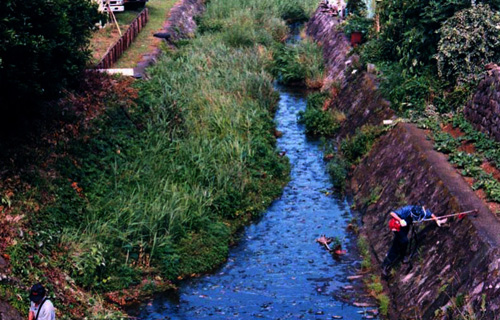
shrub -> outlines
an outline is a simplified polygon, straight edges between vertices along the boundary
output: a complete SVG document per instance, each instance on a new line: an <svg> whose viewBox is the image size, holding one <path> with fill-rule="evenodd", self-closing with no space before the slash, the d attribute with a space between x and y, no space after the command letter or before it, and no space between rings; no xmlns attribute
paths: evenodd
<svg viewBox="0 0 500 320"><path fill-rule="evenodd" d="M299 123L304 124L306 128L305 130L306 134L314 137L323 136L331 136L339 129L339 124L333 112L329 110L323 110L323 105L329 96L328 92L322 92L318 93L314 93L309 95L307 106L305 112L299 112Z"/></svg>
<svg viewBox="0 0 500 320"><path fill-rule="evenodd" d="M342 29L344 33L348 36L349 36L354 32L360 32L364 35L369 35L367 34L371 31L373 24L373 19L371 19L363 17L356 15L349 15L342 25Z"/></svg>
<svg viewBox="0 0 500 320"><path fill-rule="evenodd" d="M382 128L378 127L369 126L365 126L355 132L357 133L352 137L347 138L342 141L340 148L343 154L347 161L354 164L358 162L371 148L374 142L383 132Z"/></svg>
<svg viewBox="0 0 500 320"><path fill-rule="evenodd" d="M434 66L434 62L432 58L436 53L439 39L439 35L436 31L441 27L442 23L459 11L471 6L471 0L443 0L439 1L427 0L417 1L396 0L392 1L383 1L379 3L378 10L380 14L380 21L382 28L379 41L384 42L383 48L385 49L384 56L386 56L386 60L397 61L408 70L409 73L419 73L423 67L430 66ZM499 1L497 0L478 1L478 2L487 3L498 9Z"/></svg>
<svg viewBox="0 0 500 320"><path fill-rule="evenodd" d="M348 173L348 163L340 156L337 154L329 161L327 169L330 175L333 186L340 191L344 191L346 185L346 181Z"/></svg>
<svg viewBox="0 0 500 320"><path fill-rule="evenodd" d="M474 7L468 8L458 12L452 17L445 22L439 30L440 39L438 45L438 51L436 55L439 76L448 80L461 83L474 81L478 81L480 73L484 70L484 64L491 62L496 62L500 57L500 30L498 26L500 22L500 15L492 10L488 5L480 4Z"/></svg>
<svg viewBox="0 0 500 320"><path fill-rule="evenodd" d="M391 108L399 112L404 112L408 110L424 111L427 103L434 103L434 99L441 97L436 93L442 92L444 84L435 79L430 69L420 74L411 74L405 73L403 68L399 65L386 63L379 66L382 72L382 80L380 86L381 91L384 97L388 98L391 102Z"/></svg>
<svg viewBox="0 0 500 320"><path fill-rule="evenodd" d="M94 26L102 17L97 11L97 5L89 0L56 0L52 1L42 0L25 1L11 0L0 1L0 33L2 40L0 44L0 109L5 117L6 113L26 116L27 112L39 111L39 102L59 97L63 88L67 88L78 83L80 73L85 68L90 56L88 44Z"/></svg>
<svg viewBox="0 0 500 320"><path fill-rule="evenodd" d="M277 45L273 53L273 59L274 61L271 67L271 72L277 77L279 82L285 84L314 84L318 82L322 82L324 68L322 50L316 43L310 40L305 40L298 44Z"/></svg>
<svg viewBox="0 0 500 320"><path fill-rule="evenodd" d="M361 0L349 0L348 2L347 0L346 8L348 12L349 13L362 16L361 15L367 10L367 7L365 1Z"/></svg>

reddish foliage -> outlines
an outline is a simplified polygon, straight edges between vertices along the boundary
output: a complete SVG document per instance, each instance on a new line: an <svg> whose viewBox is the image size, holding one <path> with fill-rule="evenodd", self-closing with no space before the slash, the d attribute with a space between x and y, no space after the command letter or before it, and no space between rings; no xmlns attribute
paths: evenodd
<svg viewBox="0 0 500 320"><path fill-rule="evenodd" d="M481 166L481 167L486 173L491 174L492 174L494 178L498 181L500 181L500 170L497 169L492 163L488 162L484 162Z"/></svg>
<svg viewBox="0 0 500 320"><path fill-rule="evenodd" d="M462 136L465 134L458 128L454 128L452 124L451 123L444 126L443 125L442 130L447 133L449 133L452 137L457 138Z"/></svg>
<svg viewBox="0 0 500 320"><path fill-rule="evenodd" d="M59 123L59 129L55 130L52 133L45 135L44 140L55 146L58 141L68 142L70 139L79 137L83 134L92 126L92 122L96 119L111 105L122 107L126 109L135 106L134 100L138 98L138 90L132 87L133 82L133 78L115 78L104 73L94 72L87 72L81 82L80 86L76 92L66 92L66 97L59 101L59 105L65 113L75 114L78 120L73 123L68 123L61 120ZM89 138L87 135L83 138Z"/></svg>

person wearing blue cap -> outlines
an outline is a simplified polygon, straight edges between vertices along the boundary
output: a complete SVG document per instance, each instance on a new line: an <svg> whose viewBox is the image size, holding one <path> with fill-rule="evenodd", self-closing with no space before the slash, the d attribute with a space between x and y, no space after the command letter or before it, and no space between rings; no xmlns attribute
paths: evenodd
<svg viewBox="0 0 500 320"><path fill-rule="evenodd" d="M36 283L30 290L30 295L29 297L31 302L30 307L29 316L28 320L55 320L55 310L53 305L51 301L46 298L46 291L44 287L40 283Z"/></svg>
<svg viewBox="0 0 500 320"><path fill-rule="evenodd" d="M441 221L429 210L423 206L409 205L390 212L391 220L389 224L390 228L394 233L394 237L393 242L382 264L382 273L384 277L388 277L391 267L394 265L398 258L403 257L403 263L408 263L410 257L406 255L409 242L408 235L411 226L413 222L417 222L431 218L436 221L437 225L441 227Z"/></svg>

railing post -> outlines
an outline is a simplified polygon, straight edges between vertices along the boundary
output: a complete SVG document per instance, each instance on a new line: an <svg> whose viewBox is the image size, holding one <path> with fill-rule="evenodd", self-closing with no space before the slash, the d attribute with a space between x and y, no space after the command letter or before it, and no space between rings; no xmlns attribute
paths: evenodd
<svg viewBox="0 0 500 320"><path fill-rule="evenodd" d="M146 7L134 20L129 26L126 32L117 40L113 46L109 48L101 60L96 66L96 68L101 69L106 69L110 68L119 59L126 49L130 47L133 41L149 20L149 11Z"/></svg>

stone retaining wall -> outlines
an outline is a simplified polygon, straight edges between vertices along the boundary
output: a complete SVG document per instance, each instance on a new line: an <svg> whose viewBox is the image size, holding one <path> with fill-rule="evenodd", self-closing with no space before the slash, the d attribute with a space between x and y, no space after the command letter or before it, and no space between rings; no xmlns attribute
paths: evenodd
<svg viewBox="0 0 500 320"><path fill-rule="evenodd" d="M500 68L495 68L481 81L473 98L466 106L464 112L467 119L479 130L487 134L496 140L500 142Z"/></svg>
<svg viewBox="0 0 500 320"><path fill-rule="evenodd" d="M312 37L323 46L323 54L328 74L327 78L332 81L337 82L342 86L345 82L345 78L344 73L345 65L348 60L347 55L351 48L349 43L345 35L337 31L336 28L340 21L338 18L332 17L325 7L320 6L312 17L308 22L306 26L307 34Z"/></svg>
<svg viewBox="0 0 500 320"><path fill-rule="evenodd" d="M376 273L392 241L392 235L388 228L388 211L407 204L424 204L439 216L463 210L479 209L479 217L452 221L446 227L438 228L433 222L418 227L419 249L409 265L397 266L386 285L392 304L391 319L462 319L497 319L500 314L500 223L449 163L444 155L434 151L432 143L427 140L426 132L408 124L400 123L377 141L370 152L353 171L351 183L355 205L362 215L362 234L369 240L374 268ZM356 64L352 57L346 73L347 50L344 37L335 30L336 20L319 8L310 22L308 33L322 44L327 66L332 79L341 79L343 84L331 106L345 113L347 117L341 128L341 137L350 134L365 124L378 124L393 116L388 103L379 95L375 77L360 70L353 73Z"/></svg>
<svg viewBox="0 0 500 320"><path fill-rule="evenodd" d="M441 215L475 209L479 210L479 217L451 220L447 227L439 228L432 221L418 227L420 252L412 259L411 265L401 265L395 269L388 286L398 319L459 319L460 312L466 312L467 307L456 302L457 297L467 303L477 316L482 316L486 319L494 319L500 311L500 259L498 229L498 223L484 203L476 196L463 179L447 161L444 155L434 151L432 143L426 139L426 133L409 124L401 124L379 140L368 155L355 169L352 178L352 189L355 194L355 204L362 214L363 225L362 232L369 240L375 261L379 264L384 258L392 241L392 234L388 229L389 211L405 204L425 204L434 214ZM480 312L485 298L485 313Z"/></svg>
<svg viewBox="0 0 500 320"><path fill-rule="evenodd" d="M351 47L344 34L336 30L339 23L338 17L332 17L328 11L320 6L307 25L307 34L321 44L329 80L336 82L336 98L332 100L330 107L343 112L348 120L340 129L338 134L339 138L354 134L355 130L365 125L381 125L384 120L393 118L394 114L388 101L384 99L377 90L378 84L375 75L359 69L358 56L347 57Z"/></svg>

